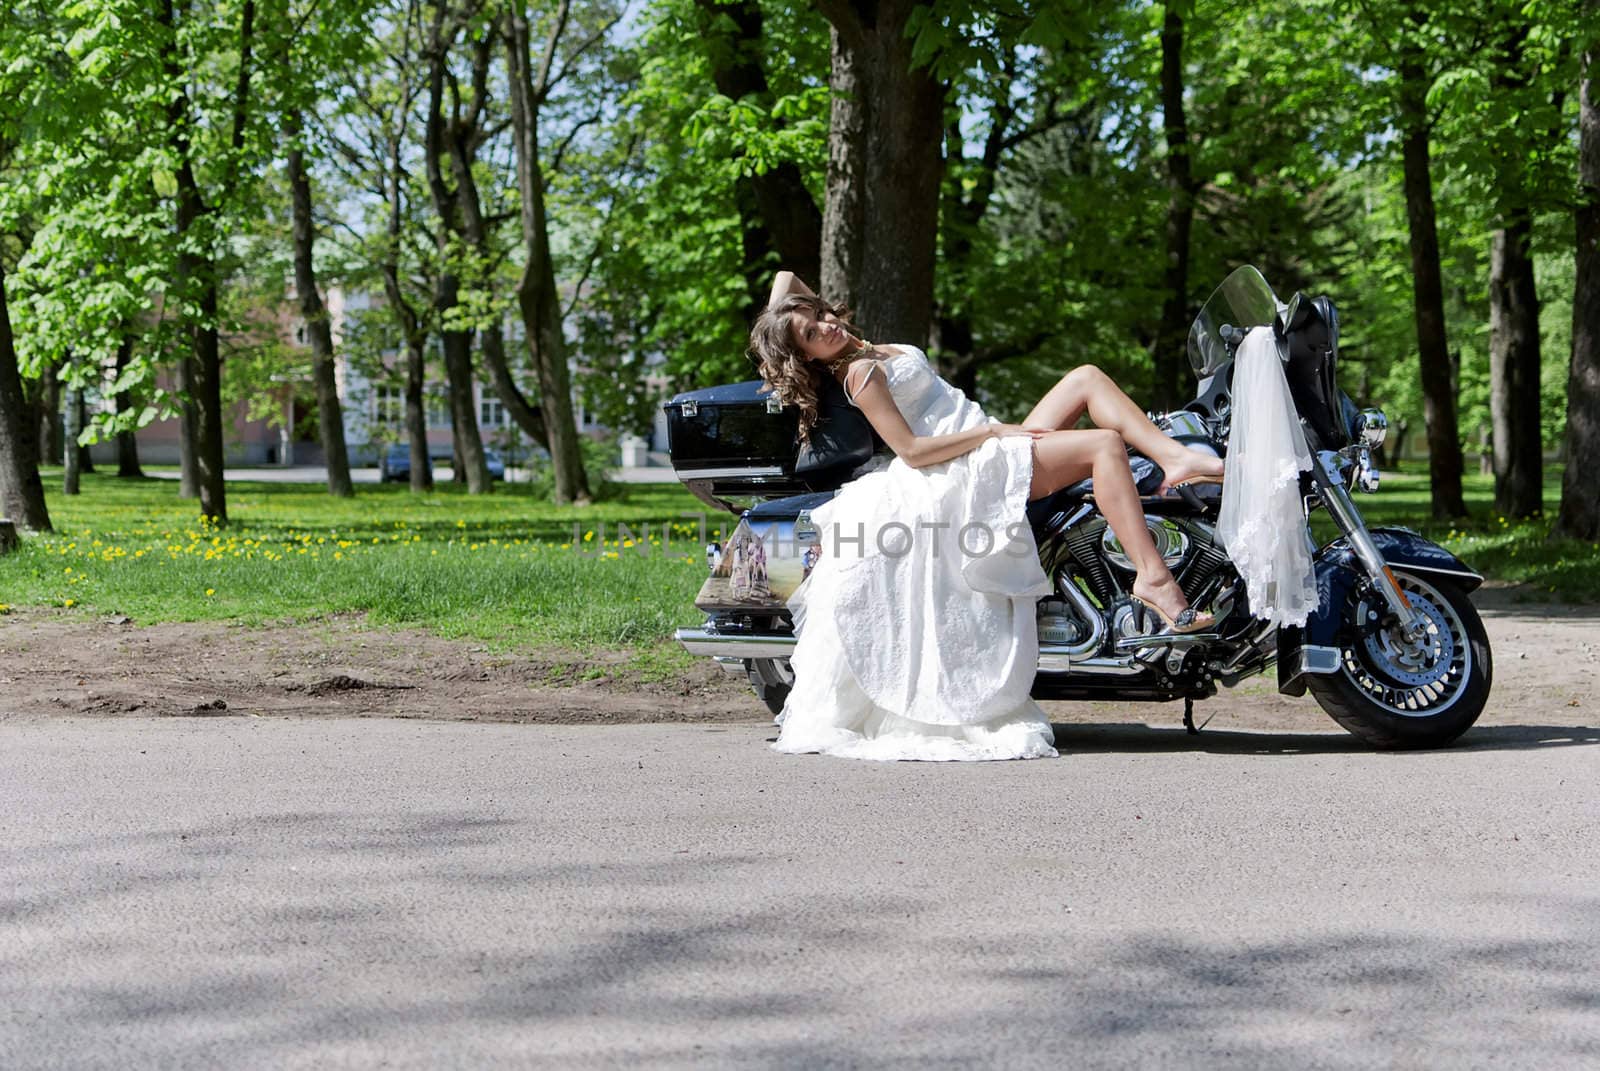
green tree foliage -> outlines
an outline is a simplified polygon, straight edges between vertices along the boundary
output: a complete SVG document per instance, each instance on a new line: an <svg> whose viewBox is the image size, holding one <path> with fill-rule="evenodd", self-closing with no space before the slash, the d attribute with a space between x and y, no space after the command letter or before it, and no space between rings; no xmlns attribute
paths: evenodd
<svg viewBox="0 0 1600 1071"><path fill-rule="evenodd" d="M583 405L616 429L644 431L656 412L658 377L679 388L749 378L746 331L771 271L806 261L827 195L833 28L816 7L769 0L648 0L613 27L614 3L496 5L478 0L23 0L7 9L0 45L0 247L22 381L132 400L93 416L85 440L233 398L276 399L271 385L303 373L273 327L290 265L284 124L297 114L317 219L318 277L382 296L340 342L376 384L406 387L409 438L422 445L429 340L446 332L475 346L473 368L456 361L457 396L474 375L503 396L520 381L527 439L543 441L535 363L518 338L497 335L514 317L519 269L528 258L520 211L526 190L543 194L557 310ZM1581 0L1361 0L1357 3L1097 0L1082 4L930 0L908 10L910 52L945 90L931 350L945 373L1004 418L1019 416L1068 367L1094 361L1152 403L1183 369L1178 329L1232 267L1254 262L1286 297L1298 288L1331 295L1342 309L1344 384L1360 401L1386 405L1410 448L1424 445L1416 286L1403 159L1408 101L1425 137L1438 244L1442 393L1460 422L1443 449L1476 454L1491 420L1490 235L1525 215L1538 301L1540 445L1561 443L1572 309L1577 94L1585 20ZM507 69L506 12L524 15L534 67L553 39L552 92L537 104L537 181L518 182ZM428 36L436 14L447 38L438 97L469 151L446 151L435 184L427 177ZM1173 273L1172 220L1187 212L1186 271ZM209 332L219 353L212 383L201 359ZM840 3L826 7L838 20L865 7Z"/></svg>
<svg viewBox="0 0 1600 1071"><path fill-rule="evenodd" d="M687 0L666 0L656 4L632 55L617 59L617 73L633 85L619 103L605 136L574 158L570 172L553 183L554 196L600 239L579 312L585 358L607 374L585 381L596 409L635 428L648 424L651 399L635 390L656 354L665 358L664 373L685 386L748 378L753 370L744 355L750 301L738 191L739 179L788 164L798 167L816 204L821 203L827 127L827 26L815 13L789 5L765 4L762 54L771 99L730 99L715 91L709 43L727 40L729 27L716 7ZM774 255L763 265L769 273L781 266Z"/></svg>

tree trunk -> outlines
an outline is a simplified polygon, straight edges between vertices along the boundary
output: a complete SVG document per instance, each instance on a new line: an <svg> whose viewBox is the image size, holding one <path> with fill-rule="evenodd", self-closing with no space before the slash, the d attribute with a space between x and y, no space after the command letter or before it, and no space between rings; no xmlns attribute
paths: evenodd
<svg viewBox="0 0 1600 1071"><path fill-rule="evenodd" d="M179 436L179 459L180 477L178 498L183 499L198 499L200 480L196 442L198 419L198 408L194 399L192 342L191 349L179 353L175 370L175 384L180 397L178 408ZM183 273L182 263L191 258L179 254L179 275Z"/></svg>
<svg viewBox="0 0 1600 1071"><path fill-rule="evenodd" d="M118 460L118 477L123 478L140 478L144 476L139 459L136 434L134 429L119 431L116 436ZM132 335L124 335L116 354L116 371L119 378L131 360L134 340ZM115 394L116 413L122 417L133 409L132 391L124 389Z"/></svg>
<svg viewBox="0 0 1600 1071"><path fill-rule="evenodd" d="M470 494L488 493L491 489L474 400L470 331L444 327L459 301L460 276L453 262L452 237L463 234L459 205L445 181L443 167L447 152L444 107L444 85L450 44L445 35L446 4L436 5L429 40L429 96L425 135L425 166L431 197L440 222L437 241L440 264L435 283L434 306L440 326L452 421L452 439L455 456L454 472L457 482L464 478Z"/></svg>
<svg viewBox="0 0 1600 1071"><path fill-rule="evenodd" d="M1397 472L1401 471L1410 425L1410 421L1403 417L1396 421L1393 427L1392 442L1386 444L1385 467Z"/></svg>
<svg viewBox="0 0 1600 1071"><path fill-rule="evenodd" d="M480 333L480 349L485 367L489 370L495 393L518 428L548 452L550 447L541 407L532 404L516 384L511 374L505 349L503 333L498 324L490 324Z"/></svg>
<svg viewBox="0 0 1600 1071"><path fill-rule="evenodd" d="M1560 507L1552 536L1600 543L1600 483L1595 477L1600 471L1600 90L1595 77L1600 68L1600 39L1591 39L1586 48L1579 97L1579 181L1582 193L1575 212L1576 238L1572 341L1568 381L1566 456ZM1600 0L1588 0L1589 26L1600 25Z"/></svg>
<svg viewBox="0 0 1600 1071"><path fill-rule="evenodd" d="M742 176L736 182L736 201L740 211L744 241L744 267L749 293L746 323L765 305L771 283L771 255L776 254L778 264L806 280L820 279L822 218L796 164L784 162L758 175ZM762 107L770 106L773 98L761 60L765 46L763 13L757 0L734 0L728 4L712 0L694 0L704 13L705 42L713 81L719 93L736 102L752 97Z"/></svg>
<svg viewBox="0 0 1600 1071"><path fill-rule="evenodd" d="M1538 303L1531 252L1532 220L1528 210L1520 208L1507 214L1506 226L1494 232L1491 241L1490 292L1490 405L1492 422L1495 483L1495 510L1503 516L1518 518L1539 514L1542 506L1542 446L1540 428L1540 346L1538 324Z"/></svg>
<svg viewBox="0 0 1600 1071"><path fill-rule="evenodd" d="M38 468L36 425L28 416L29 409L23 390L5 288L4 265L0 262L0 516L26 531L48 531L52 529Z"/></svg>
<svg viewBox="0 0 1600 1071"><path fill-rule="evenodd" d="M450 153L452 175L463 235L472 248L485 263L495 257L493 236L483 214L474 168L480 131L475 115L467 119L457 119L447 140ZM503 331L498 322L482 326L478 333L479 350L496 392L511 418L523 432L549 450L550 446L542 410L526 398L512 376L505 349ZM474 47L474 82L486 85L493 38L486 35Z"/></svg>
<svg viewBox="0 0 1600 1071"><path fill-rule="evenodd" d="M1163 307L1152 354L1154 374L1154 405L1159 409L1172 409L1186 400L1181 395L1187 363L1187 339L1190 320L1188 297L1188 272L1195 191L1191 150L1184 103L1184 23L1181 15L1170 2L1166 5L1161 37L1163 126L1167 150L1166 260Z"/></svg>
<svg viewBox="0 0 1600 1071"><path fill-rule="evenodd" d="M520 3L508 11L507 32L512 135L519 192L524 262L517 284L517 298L527 349L539 384L541 408L554 477L554 499L558 504L590 502L591 495L582 458L574 410L561 313L550 251L543 171L539 153L539 111L549 87L548 77L567 11L564 2L537 74L532 70L527 13Z"/></svg>
<svg viewBox="0 0 1600 1071"><path fill-rule="evenodd" d="M1466 517L1462 486L1462 454L1457 421L1457 407L1446 335L1439 251L1430 168L1430 132L1426 101L1430 82L1421 53L1408 47L1400 61L1400 110L1404 180L1413 274L1414 308L1432 487L1432 514L1437 520Z"/></svg>
<svg viewBox="0 0 1600 1071"><path fill-rule="evenodd" d="M194 457L202 516L215 526L227 525L224 465L227 430L222 414L221 393L222 367L218 318L220 289L214 228L207 228L203 253L196 255L199 278L198 298L199 318L193 329L193 358L189 368L195 404ZM240 11L239 62L233 98L232 150L237 154L242 151L248 109L255 8L253 0L245 0ZM190 161L186 136L178 176L180 208L186 199L198 210L204 205ZM220 198L225 204L232 183L225 181Z"/></svg>
<svg viewBox="0 0 1600 1071"><path fill-rule="evenodd" d="M404 139L399 131L390 134L388 142L387 213L387 246L382 268L386 297L398 320L404 342L406 379L405 396L405 422L410 454L409 489L415 493L431 492L434 485L427 435L425 389L427 331L420 314L407 298L401 285L399 256L402 234L402 201L408 175L403 161Z"/></svg>
<svg viewBox="0 0 1600 1071"><path fill-rule="evenodd" d="M994 189L994 179L1013 111L1008 102L992 111L980 167L970 184L962 174L949 175L949 162L965 160L966 142L959 116L947 123L944 140L947 180L941 184L940 233L941 263L949 270L961 272L970 261L976 236ZM976 338L971 304L962 302L954 308L940 306L935 313L931 353L936 357L942 376L968 396L977 398L977 374L979 363L975 354Z"/></svg>
<svg viewBox="0 0 1600 1071"><path fill-rule="evenodd" d="M354 495L350 472L342 409L338 394L334 350L328 313L317 286L314 262L315 237L311 190L300 141L303 120L298 112L291 112L285 122L285 135L289 145L286 164L291 192L294 272L296 290L310 345L318 407L319 427L327 473L328 492L335 497L348 498Z"/></svg>
<svg viewBox="0 0 1600 1071"><path fill-rule="evenodd" d="M162 48L164 71L175 90L167 108L167 132L171 148L178 163L178 187L175 214L176 243L179 250L176 266L176 296L181 303L191 297L188 292L200 270L200 259L191 248L195 226L203 213L203 206L190 159L190 142L188 137L189 101L186 91L187 77L178 46L178 33L172 0L163 0L159 17L165 31ZM176 360L175 385L179 398L180 499L198 498L200 480L196 446L198 408L195 402L192 347L190 352L180 352Z"/></svg>
<svg viewBox="0 0 1600 1071"><path fill-rule="evenodd" d="M1494 155L1498 164L1494 193L1498 199L1498 228L1491 236L1489 293L1490 315L1490 413L1492 421L1496 512L1517 519L1542 512L1542 438L1541 433L1539 308L1531 247L1533 216L1523 154L1527 144L1521 138L1509 154L1502 145ZM1503 44L1490 77L1492 91L1512 99L1527 92L1532 79L1526 69L1526 47L1531 25L1521 19L1508 19L1502 21ZM1562 109L1558 100L1554 112L1559 115Z"/></svg>
<svg viewBox="0 0 1600 1071"><path fill-rule="evenodd" d="M61 415L61 394L58 373L54 363L47 363L43 369L38 395L38 408L40 424L38 459L41 464L56 464L61 462L64 454L64 436Z"/></svg>
<svg viewBox="0 0 1600 1071"><path fill-rule="evenodd" d="M168 142L177 164L177 196L175 210L175 234L178 251L174 295L182 306L194 297L193 291L205 262L194 250L195 231L205 209L193 170L188 125L190 121L187 74L178 44L178 29L172 0L163 0L158 18L165 31L162 46L163 68L174 90L166 110ZM198 498L201 484L197 446L199 411L195 391L194 353L198 345L193 341L194 326L188 328L192 340L189 350L178 354L175 370L175 385L179 398L180 498Z"/></svg>
<svg viewBox="0 0 1600 1071"><path fill-rule="evenodd" d="M831 113L822 248L821 292L827 299L850 306L868 339L926 345L930 340L939 197L943 168L941 149L945 87L925 68L913 69L906 24L916 5L912 0L820 0L818 7L832 25Z"/></svg>
<svg viewBox="0 0 1600 1071"><path fill-rule="evenodd" d="M184 276L186 280L199 279L194 293L199 315L192 329L192 359L188 365L195 410L193 424L193 454L202 516L216 527L228 524L224 468L227 431L222 412L221 393L222 368L219 321L219 272L215 250L218 238L212 225L200 236L203 252L192 254L193 275ZM245 0L240 8L239 61L232 101L233 111L232 150L237 155L243 150L251 77L255 6L253 0ZM200 214L214 215L216 204L206 208L193 170L186 133L180 131L173 135L181 140L178 176L180 216L188 203L197 222ZM226 203L231 193L232 177L225 178L218 203ZM185 107L179 125L188 124L187 98L178 93ZM238 164L232 164L224 173L231 177Z"/></svg>
<svg viewBox="0 0 1600 1071"><path fill-rule="evenodd" d="M66 409L65 430L66 448L64 456L62 493L67 496L75 496L80 493L82 453L77 442L78 436L82 429L83 410L81 386L73 386L69 391Z"/></svg>
<svg viewBox="0 0 1600 1071"><path fill-rule="evenodd" d="M409 489L417 494L432 491L434 486L431 457L427 437L425 393L425 346L423 338L408 336L406 344L406 425L410 454Z"/></svg>
<svg viewBox="0 0 1600 1071"><path fill-rule="evenodd" d="M968 168L963 116L948 115L944 136L945 177L941 183L939 248L942 270L960 275L971 268L976 239L993 198L1005 153L1027 139L1055 126L1054 105L1047 102L1028 126L1017 130L1018 100L1014 91L1018 77L1019 58L1015 52L1006 54L992 80L987 129L975 167ZM970 396L976 397L978 369L1036 350L1043 341L1040 336L1007 337L1003 331L980 348L974 323L974 307L967 301L937 308L932 349L944 378ZM962 162L960 169L952 170L952 162Z"/></svg>
<svg viewBox="0 0 1600 1071"><path fill-rule="evenodd" d="M79 434L88 426L89 420L86 393L81 387L74 391L77 411L77 430ZM76 446L79 471L84 474L92 474L95 470L90 447L81 443Z"/></svg>
<svg viewBox="0 0 1600 1071"><path fill-rule="evenodd" d="M475 399L472 357L473 331L443 331L443 352L449 391L449 409L452 423L453 475L455 481L465 483L470 494L487 494L493 489L488 473ZM440 296L443 307L453 307L457 300L457 281L453 275L446 280L449 289Z"/></svg>
<svg viewBox="0 0 1600 1071"><path fill-rule="evenodd" d="M193 329L192 383L195 399L194 450L201 514L215 526L225 526L227 522L224 468L226 434L221 407L221 362L218 317L219 295L215 260L207 256L202 266L203 277L200 293L200 321Z"/></svg>
<svg viewBox="0 0 1600 1071"><path fill-rule="evenodd" d="M142 466L139 458L136 435L133 430L118 432L116 437L118 460L118 478L143 478ZM119 394L117 403L121 406L123 394ZM127 411L119 408L119 412Z"/></svg>

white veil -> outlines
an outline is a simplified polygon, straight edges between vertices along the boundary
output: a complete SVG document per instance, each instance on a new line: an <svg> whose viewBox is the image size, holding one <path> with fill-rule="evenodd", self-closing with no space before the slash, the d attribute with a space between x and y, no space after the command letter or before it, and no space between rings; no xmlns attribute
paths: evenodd
<svg viewBox="0 0 1600 1071"><path fill-rule="evenodd" d="M1294 407L1271 327L1253 327L1235 354L1232 383L1232 423L1217 533L1247 587L1250 612L1258 618L1283 625L1303 625L1318 604L1299 490L1299 472L1311 468L1310 450Z"/></svg>

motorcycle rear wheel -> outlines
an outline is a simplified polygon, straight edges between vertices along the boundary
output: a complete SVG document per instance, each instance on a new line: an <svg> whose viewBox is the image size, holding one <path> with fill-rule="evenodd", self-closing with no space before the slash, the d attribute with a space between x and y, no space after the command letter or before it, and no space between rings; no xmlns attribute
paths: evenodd
<svg viewBox="0 0 1600 1071"><path fill-rule="evenodd" d="M1412 605L1428 619L1428 628L1420 641L1409 644L1392 629L1364 630L1357 625L1368 613L1381 613L1373 596L1352 595L1345 609L1348 631L1340 647L1340 669L1333 673L1310 676L1306 684L1317 702L1339 725L1378 749L1415 749L1443 747L1457 738L1476 721L1486 703L1492 683L1492 657L1486 631L1466 592L1445 581L1427 580L1395 568L1394 572Z"/></svg>
<svg viewBox="0 0 1600 1071"><path fill-rule="evenodd" d="M781 713L794 681L794 676L787 659L746 659L746 670L752 688L773 715Z"/></svg>

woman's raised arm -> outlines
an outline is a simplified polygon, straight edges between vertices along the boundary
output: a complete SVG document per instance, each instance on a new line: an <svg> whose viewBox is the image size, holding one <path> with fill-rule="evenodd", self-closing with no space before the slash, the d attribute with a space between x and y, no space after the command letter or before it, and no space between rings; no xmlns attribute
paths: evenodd
<svg viewBox="0 0 1600 1071"><path fill-rule="evenodd" d="M780 270L775 277L769 297L767 308L775 308L784 297L791 293L797 293L812 297L817 295L801 280L793 272L786 270Z"/></svg>

